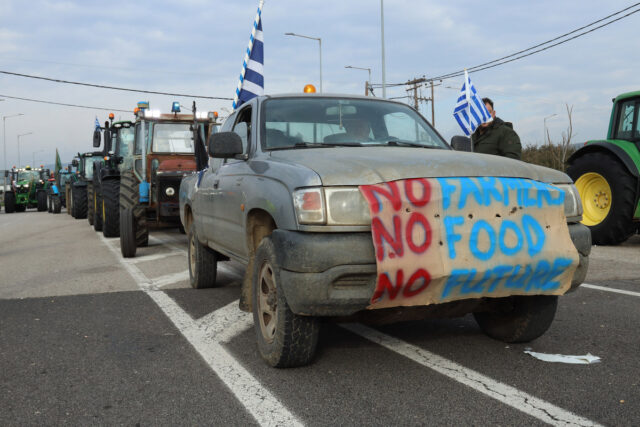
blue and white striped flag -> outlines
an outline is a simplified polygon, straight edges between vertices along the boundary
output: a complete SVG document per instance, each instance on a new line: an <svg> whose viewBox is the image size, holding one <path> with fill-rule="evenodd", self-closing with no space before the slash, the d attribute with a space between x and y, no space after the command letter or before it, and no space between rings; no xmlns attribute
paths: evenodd
<svg viewBox="0 0 640 427"><path fill-rule="evenodd" d="M100 127L100 123L96 115L95 122L95 129L98 129L99 130L101 126Z"/></svg>
<svg viewBox="0 0 640 427"><path fill-rule="evenodd" d="M478 126L484 123L487 123L493 120L481 98L469 78L467 71L465 69L465 81L461 89L460 95L454 110L453 115L464 132L468 136L474 133Z"/></svg>
<svg viewBox="0 0 640 427"><path fill-rule="evenodd" d="M263 66L264 62L263 53L263 38L261 14L264 0L260 0L250 39L243 62L243 65L233 103L234 109L253 98L264 94L264 87Z"/></svg>

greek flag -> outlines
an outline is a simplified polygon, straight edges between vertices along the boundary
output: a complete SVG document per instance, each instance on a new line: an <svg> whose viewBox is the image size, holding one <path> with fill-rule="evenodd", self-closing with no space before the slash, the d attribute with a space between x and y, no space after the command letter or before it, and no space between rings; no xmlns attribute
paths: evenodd
<svg viewBox="0 0 640 427"><path fill-rule="evenodd" d="M234 109L253 98L264 94L264 89L263 66L264 62L263 55L263 37L261 15L264 0L260 0L248 46L244 57L242 70L240 74L237 88L233 103Z"/></svg>
<svg viewBox="0 0 640 427"><path fill-rule="evenodd" d="M100 127L100 123L96 115L95 122L95 129L98 130L99 130L101 126Z"/></svg>
<svg viewBox="0 0 640 427"><path fill-rule="evenodd" d="M465 69L465 80L461 89L460 95L457 101L453 114L454 117L466 135L469 136L474 133L479 125L492 121L492 118L477 91L471 82Z"/></svg>

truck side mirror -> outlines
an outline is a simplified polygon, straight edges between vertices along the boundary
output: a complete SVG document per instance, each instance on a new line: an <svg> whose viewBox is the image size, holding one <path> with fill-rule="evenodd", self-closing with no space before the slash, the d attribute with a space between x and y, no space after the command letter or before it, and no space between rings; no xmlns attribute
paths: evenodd
<svg viewBox="0 0 640 427"><path fill-rule="evenodd" d="M99 129L97 129L94 131L93 138L93 147L99 147L101 144L101 133Z"/></svg>
<svg viewBox="0 0 640 427"><path fill-rule="evenodd" d="M464 151L471 152L471 139L465 136L453 136L451 139L451 145L455 151Z"/></svg>
<svg viewBox="0 0 640 427"><path fill-rule="evenodd" d="M208 143L208 150L209 156L216 158L232 158L243 153L243 146L241 137L236 132L221 132L210 135Z"/></svg>

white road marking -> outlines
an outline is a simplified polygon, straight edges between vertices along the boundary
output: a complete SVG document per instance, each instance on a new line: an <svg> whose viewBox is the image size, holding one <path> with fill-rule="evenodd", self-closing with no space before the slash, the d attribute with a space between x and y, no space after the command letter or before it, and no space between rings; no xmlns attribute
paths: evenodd
<svg viewBox="0 0 640 427"><path fill-rule="evenodd" d="M183 271L179 272L162 276L152 279L152 282L155 287L160 288L182 281L189 279L189 273L188 269Z"/></svg>
<svg viewBox="0 0 640 427"><path fill-rule="evenodd" d="M622 294L640 297L640 292L637 292L619 289L594 285L584 283L580 286L587 288L597 290L605 291L609 292Z"/></svg>
<svg viewBox="0 0 640 427"><path fill-rule="evenodd" d="M123 261L120 252L101 235L98 236L114 254L120 263L136 282L141 289L152 299L196 350L210 367L218 376L259 424L264 426L303 425L300 421L279 402L262 384L237 362L231 354L223 347L221 339L227 340L236 334L242 332L243 328L251 325L251 316L236 309L238 313L233 313L230 305L222 308L222 312L218 316L219 324L206 324L196 321L165 293L156 290L153 280L149 279L135 264ZM220 335L215 331L224 331ZM237 302L231 303L237 307Z"/></svg>
<svg viewBox="0 0 640 427"><path fill-rule="evenodd" d="M163 259L168 257L180 255L184 255L183 251L172 250L172 251L166 253L162 253L150 255L138 256L131 258L124 259L124 262L130 263L134 263L134 264L138 263Z"/></svg>
<svg viewBox="0 0 640 427"><path fill-rule="evenodd" d="M421 348L360 324L344 324L343 327L352 332L435 371L465 385L475 390L551 425L576 426L595 426L599 424L533 396L515 388L502 383Z"/></svg>

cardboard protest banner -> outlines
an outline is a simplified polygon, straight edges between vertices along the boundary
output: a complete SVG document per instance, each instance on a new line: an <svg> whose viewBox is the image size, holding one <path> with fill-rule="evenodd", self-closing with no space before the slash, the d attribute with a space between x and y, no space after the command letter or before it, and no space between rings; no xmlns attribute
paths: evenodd
<svg viewBox="0 0 640 427"><path fill-rule="evenodd" d="M415 178L359 187L369 205L372 221L371 228L377 263L377 285L369 309L402 306L427 305L472 298L543 294L560 295L568 290L579 261L578 253L571 241L564 213L564 192L551 185L526 179L493 177Z"/></svg>

